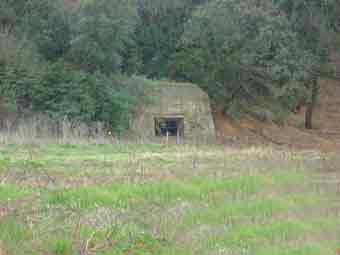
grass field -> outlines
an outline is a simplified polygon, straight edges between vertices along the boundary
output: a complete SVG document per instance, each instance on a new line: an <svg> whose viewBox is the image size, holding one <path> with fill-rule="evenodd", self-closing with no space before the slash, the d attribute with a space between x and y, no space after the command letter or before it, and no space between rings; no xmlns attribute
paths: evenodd
<svg viewBox="0 0 340 255"><path fill-rule="evenodd" d="M312 152L293 152L270 148L233 149L216 146L178 146L125 144L115 145L47 145L0 145L0 255L13 255L46 254L65 255L78 254L83 255L98 254L137 255L164 254L188 255L193 254L234 255L334 255L340 246L340 171L336 168L340 164L335 155Z"/></svg>

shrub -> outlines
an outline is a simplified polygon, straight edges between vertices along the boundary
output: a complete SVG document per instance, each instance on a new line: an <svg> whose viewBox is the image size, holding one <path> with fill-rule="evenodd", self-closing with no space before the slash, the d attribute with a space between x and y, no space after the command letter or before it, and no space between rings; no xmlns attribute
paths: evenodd
<svg viewBox="0 0 340 255"><path fill-rule="evenodd" d="M50 66L47 72L42 78L41 82L36 85L32 94L33 110L47 112L52 115L56 115L60 117L66 116L72 119L87 122L100 121L106 123L108 128L111 128L120 133L128 127L130 117L136 104L141 100L143 92L142 89L137 89L132 84L132 80L118 76L106 76L100 73L89 74L82 71L71 71L66 69L62 62Z"/></svg>
<svg viewBox="0 0 340 255"><path fill-rule="evenodd" d="M69 119L86 123L99 122L105 123L106 127L115 131L121 133L128 128L131 116L139 103L142 103L144 97L146 99L144 91L145 80L138 78L128 78L116 75L112 76L107 76L97 72L92 74L81 71L73 70L68 69L63 62L58 62L48 66L46 71L42 72L37 76L32 77L23 70L13 69L4 69L1 76L3 78L0 87L4 93L11 97L15 105L19 105L18 109L27 109L34 112L46 113L52 117L59 118L67 117Z"/></svg>

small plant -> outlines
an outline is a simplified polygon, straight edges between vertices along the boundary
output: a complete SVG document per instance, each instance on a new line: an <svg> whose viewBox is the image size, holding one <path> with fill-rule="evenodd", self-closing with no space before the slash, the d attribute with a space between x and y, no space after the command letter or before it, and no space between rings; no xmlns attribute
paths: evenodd
<svg viewBox="0 0 340 255"><path fill-rule="evenodd" d="M60 239L55 241L50 245L50 251L57 255L72 255L73 253L73 246L71 241L69 240L64 239Z"/></svg>

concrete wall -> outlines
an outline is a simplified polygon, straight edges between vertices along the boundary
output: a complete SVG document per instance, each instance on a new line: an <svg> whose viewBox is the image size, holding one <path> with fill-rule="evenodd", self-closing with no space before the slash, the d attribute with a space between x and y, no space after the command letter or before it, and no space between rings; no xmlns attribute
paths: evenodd
<svg viewBox="0 0 340 255"><path fill-rule="evenodd" d="M132 124L132 131L138 135L143 137L147 137L151 138L155 136L154 127L154 118L165 117L184 118L184 138L192 140L195 139L210 139L215 137L215 129L209 99L206 93L197 86L193 84L186 83L182 84L172 83L161 83L159 87L155 88L152 93L152 103L143 107L139 112Z"/></svg>

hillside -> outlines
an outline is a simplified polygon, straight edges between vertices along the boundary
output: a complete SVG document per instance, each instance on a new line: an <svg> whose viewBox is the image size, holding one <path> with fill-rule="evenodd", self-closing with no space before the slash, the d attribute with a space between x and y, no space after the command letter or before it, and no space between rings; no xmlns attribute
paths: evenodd
<svg viewBox="0 0 340 255"><path fill-rule="evenodd" d="M263 122L250 117L244 117L239 120L233 120L220 112L214 112L215 123L218 139L218 143L229 145L234 145L244 147L250 146L267 145L269 144L279 146L290 147L296 149L318 150L327 152L340 150L340 81L324 80L321 83L321 92L318 105L314 116L315 130L308 130L304 129L304 113L306 109L302 108L299 113L292 115L285 125L280 126L272 122ZM7 119L13 124L18 115L7 110L2 106L0 101L0 127L5 128Z"/></svg>
<svg viewBox="0 0 340 255"><path fill-rule="evenodd" d="M255 115L263 110L275 119L280 119L307 98L317 78L315 74L322 77L330 72L328 60L339 47L339 26L340 6L337 0L319 3L289 0L264 2L260 4L255 0L234 1L150 0L129 1L113 0L88 1L72 0L43 1L37 0L5 0L0 3L0 127L13 131L5 122L5 118L15 119L13 111L30 115L32 112L50 116L55 119L81 123L91 126L99 122L109 131L119 136L127 131L139 107L149 101L147 90L142 88L150 85L151 81L168 80L198 84L209 96L212 103L233 114L245 112ZM336 82L323 81L322 94L316 118L316 129L308 132L303 129L303 110L291 118L284 127L270 123L264 123L248 117L234 122L219 113L214 114L221 143L236 143L240 145L271 143L299 148L310 148L328 151L338 148L339 132L337 125L339 118ZM1 98L12 111L3 110ZM315 23L312 17L316 16L324 22Z"/></svg>
<svg viewBox="0 0 340 255"><path fill-rule="evenodd" d="M340 81L326 80L321 80L321 92L317 109L315 113L315 130L307 130L303 128L304 124L304 114L305 110L303 107L300 112L291 116L287 123L283 126L279 126L273 123L267 122L262 122L249 117L236 121L232 120L226 116L220 113L215 113L215 122L220 142L225 143L232 143L241 145L256 144L264 144L271 143L277 145L282 145L300 149L317 149L323 151L332 151L340 149Z"/></svg>

